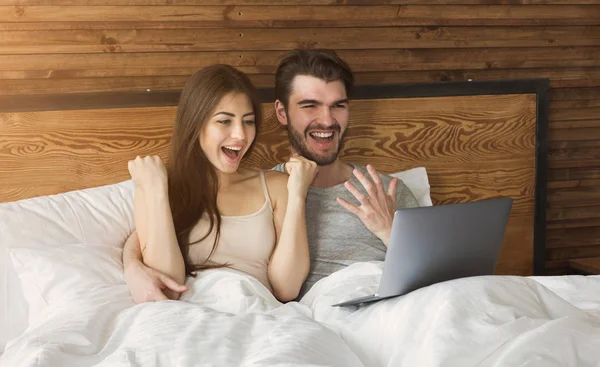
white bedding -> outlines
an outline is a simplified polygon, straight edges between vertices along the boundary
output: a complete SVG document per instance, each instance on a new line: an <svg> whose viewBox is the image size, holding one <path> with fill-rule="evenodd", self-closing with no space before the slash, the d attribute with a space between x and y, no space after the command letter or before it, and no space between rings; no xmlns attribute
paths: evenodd
<svg viewBox="0 0 600 367"><path fill-rule="evenodd" d="M101 276L107 270L98 266L96 255L120 250L127 237L134 230L133 209L133 197L134 187L132 181L125 181L120 183L6 203L0 203L0 354L3 352L6 342L21 334L46 306L50 301L39 293L55 294L60 298L60 291L84 280L96 284L115 281ZM392 175L402 179L414 194L421 206L431 205L430 190L426 169L422 166L408 170L398 172ZM48 261L36 261L30 262L26 252L21 251L21 269L17 272L9 259L11 252L16 248L50 251ZM58 257L64 260L71 258L73 251L78 255L63 263L67 268L54 266L52 261ZM107 259L113 263L119 260Z"/></svg>
<svg viewBox="0 0 600 367"><path fill-rule="evenodd" d="M356 264L319 281L301 301L282 305L257 280L231 270L211 270L187 281L191 289L181 300L134 305L123 280L121 246L133 228L132 182L123 183L0 205L0 353L6 340L12 339L0 359L0 367L143 366L230 366L253 365L404 366L600 366L600 277L484 277L464 279L438 284L360 309L331 308L331 304L374 293L381 273L381 263ZM407 184L415 184L427 205L428 187L422 171L418 179L406 179Z"/></svg>
<svg viewBox="0 0 600 367"><path fill-rule="evenodd" d="M484 277L461 279L432 286L360 309L329 307L332 303L371 293L375 290L381 271L380 263L364 263L351 266L320 281L301 301L282 305L256 280L231 270L211 270L187 281L191 289L181 300L133 305L124 283L73 287L63 299L51 303L23 335L9 343L0 361L0 366L199 366L284 365L363 366L598 366L600 359L600 277L577 276L538 278L504 277Z"/></svg>
<svg viewBox="0 0 600 367"><path fill-rule="evenodd" d="M296 304L280 305L260 283L236 272L224 270L203 273L198 279L189 279L192 290L186 293L182 301L170 301L134 305L126 287L122 285L106 286L74 292L74 297L55 304L44 310L45 315L17 339L8 344L0 365L5 366L190 366L204 365L215 366L270 365L291 362L298 364L330 366L360 366L359 361L341 339L331 330L308 318L308 308Z"/></svg>
<svg viewBox="0 0 600 367"><path fill-rule="evenodd" d="M329 305L349 298L344 294L364 295L374 291L380 274L379 264L357 264L324 280L302 300L314 311L315 320L334 325L350 347L367 366L600 366L600 277L585 277L579 276L534 278L499 276L467 278L438 284L418 290L402 297L381 302L375 306L358 309L332 309ZM356 284L362 285L364 289L356 291Z"/></svg>

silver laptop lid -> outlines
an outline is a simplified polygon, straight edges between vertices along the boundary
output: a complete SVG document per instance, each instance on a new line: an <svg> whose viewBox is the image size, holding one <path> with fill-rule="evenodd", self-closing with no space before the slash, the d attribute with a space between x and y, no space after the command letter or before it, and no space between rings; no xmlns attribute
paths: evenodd
<svg viewBox="0 0 600 367"><path fill-rule="evenodd" d="M473 202L396 210L395 214L378 295L382 297L405 294L419 288L440 282L463 277L493 274L502 242L513 200L509 198L501 198Z"/></svg>

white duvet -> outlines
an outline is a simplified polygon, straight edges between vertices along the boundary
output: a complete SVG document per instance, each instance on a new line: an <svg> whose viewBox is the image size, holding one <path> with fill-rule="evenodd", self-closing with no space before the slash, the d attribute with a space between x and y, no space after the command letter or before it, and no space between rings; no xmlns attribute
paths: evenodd
<svg viewBox="0 0 600 367"><path fill-rule="evenodd" d="M69 296L48 306L20 337L11 341L0 359L0 366L227 366L292 365L315 366L600 366L600 277L577 276L538 278L506 277L476 277L442 283L362 308L333 308L330 304L375 292L381 270L380 263L362 263L351 266L320 281L301 301L282 305L256 280L232 270L211 270L187 281L190 289L180 300L134 305L123 281L70 289Z"/></svg>

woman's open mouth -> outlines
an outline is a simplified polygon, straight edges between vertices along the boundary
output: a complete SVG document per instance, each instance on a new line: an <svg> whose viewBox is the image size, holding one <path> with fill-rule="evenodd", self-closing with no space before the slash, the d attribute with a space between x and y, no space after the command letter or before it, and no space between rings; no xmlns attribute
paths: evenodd
<svg viewBox="0 0 600 367"><path fill-rule="evenodd" d="M223 146L221 149L229 162L233 163L237 163L240 159L242 154L242 147L240 146Z"/></svg>

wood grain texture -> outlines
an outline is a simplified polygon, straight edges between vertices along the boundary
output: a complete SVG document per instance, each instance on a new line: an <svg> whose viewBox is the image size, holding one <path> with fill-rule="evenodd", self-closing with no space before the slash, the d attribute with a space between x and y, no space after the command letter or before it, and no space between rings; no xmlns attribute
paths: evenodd
<svg viewBox="0 0 600 367"><path fill-rule="evenodd" d="M600 274L600 257L591 258L572 260L569 261L569 266L573 269L583 273L584 274L589 275L593 274L596 275Z"/></svg>
<svg viewBox="0 0 600 367"><path fill-rule="evenodd" d="M596 256L600 255L597 251L600 249L597 245L600 245L600 227L595 227L556 229L549 229L547 236L547 245L548 253L554 254L554 256L549 256L548 260L558 260L572 257L565 256L570 250L582 252L586 252L586 255L574 257L580 257ZM568 239L568 244L566 247L563 243L564 239Z"/></svg>
<svg viewBox="0 0 600 367"><path fill-rule="evenodd" d="M591 99L600 100L600 87L593 87L591 88L558 88L551 90L551 102L557 101L576 100L584 100ZM551 104L554 105L554 103Z"/></svg>
<svg viewBox="0 0 600 367"><path fill-rule="evenodd" d="M550 120L563 120L561 121L570 120L592 119L600 117L600 106L585 107L582 102L582 107L575 107L570 108L554 109L554 108L550 110Z"/></svg>
<svg viewBox="0 0 600 367"><path fill-rule="evenodd" d="M179 90L194 71L211 63L228 63L247 73L256 85L272 87L274 70L282 53L292 47L312 48L333 47L352 66L359 84L538 78L549 78L551 87L548 188L554 207L548 208L548 230L596 226L599 215L594 214L598 193L595 182L600 178L600 56L600 3L596 0L200 0L2 0L0 4L0 94L5 102L12 95L69 94L104 92L134 92ZM565 259L549 260L546 267L559 274L568 268L569 238L564 236L554 242L562 241ZM408 163L427 158L399 143L392 149L402 149ZM479 188L488 185L487 177L477 176ZM348 150L349 156L359 159L363 150ZM458 170L462 179L473 178L471 171ZM375 144L356 136L356 146ZM446 179L450 175L440 169L438 179ZM421 121L418 128L427 129L426 123ZM523 190L529 192L532 186L524 185ZM571 256L581 256L581 252L573 251ZM35 194L34 188L22 194Z"/></svg>
<svg viewBox="0 0 600 367"><path fill-rule="evenodd" d="M398 80L419 80L423 81L432 80L441 81L448 78L445 73L438 71L448 67L470 69L474 75L482 75L481 80L492 80L490 69L497 69L493 74L497 75L510 74L507 70L514 69L513 73L522 68L520 75L528 74L532 75L543 74L535 69L545 69L559 66L574 68L584 68L600 66L600 59L558 61L554 60L502 61L492 62L478 61L405 63L390 63L357 65L356 70L365 70L371 74L364 76L373 78L382 77L381 71L401 72L396 75ZM50 79L57 82L62 79L132 77L171 77L176 76L187 77L205 66L216 63L233 64L229 62L216 62L210 63L199 55L194 55L195 62L199 66L175 67L152 66L146 67L128 67L116 68L92 67L73 69L67 69L65 64L52 69L44 68L33 70L10 70L10 67L0 71L0 79L19 80L29 80L36 79L34 83L40 82L39 79ZM274 80L269 71L275 71L275 66L258 66L240 64L235 67L239 70L249 74L257 80L271 76L271 81L260 82L265 86L272 86ZM136 53L134 54L87 54L92 59L111 59L99 57L106 55L144 55ZM411 78L407 71L420 71ZM34 58L34 55L23 55L24 59ZM563 80L554 80L553 85L560 84ZM453 80L465 80L454 75ZM357 76L363 78L362 72L358 71ZM172 65L168 61L160 65ZM119 62L114 64L106 64L113 66L123 63ZM20 65L22 69L26 68L24 63ZM49 61L53 60L52 54Z"/></svg>
<svg viewBox="0 0 600 367"><path fill-rule="evenodd" d="M581 140L586 141L590 140L590 136L591 137L599 136L600 132L600 128L594 126L595 124L594 122L590 122L591 127L574 127L566 129L554 129L550 131L549 136L550 141L577 141ZM596 121L594 120L583 120L586 121ZM583 114L587 115L587 110ZM583 123L579 122L577 123L580 125Z"/></svg>
<svg viewBox="0 0 600 367"><path fill-rule="evenodd" d="M267 29L276 29L310 27L312 28L331 27L341 28L370 27L375 23L379 26L394 27L419 26L429 27L444 26L474 26L478 27L497 26L549 26L564 25L594 26L599 24L597 17L588 17L588 13L583 13L580 18L555 16L555 18L512 18L508 17L494 18L440 18L436 17L428 18L395 18L373 19L354 18L344 19L329 19L325 20L315 19L291 20L244 20L240 19L176 21L105 21L97 22L75 21L29 22L0 22L0 30L9 31L39 31L62 30L120 30L127 29L131 30L140 29L195 29L222 28L233 29L244 28Z"/></svg>
<svg viewBox="0 0 600 367"><path fill-rule="evenodd" d="M396 48L399 43L406 48L540 47L589 46L597 46L600 39L600 26L548 26L546 27L407 27L351 28L340 32L338 28L295 28L273 29L241 28L207 29L200 31L196 29L170 29L94 30L3 31L0 40L0 53L5 54L135 52L207 51L257 50L287 50L295 48L380 49Z"/></svg>
<svg viewBox="0 0 600 367"><path fill-rule="evenodd" d="M341 158L360 164L372 163L383 172L389 173L424 165L428 171L433 201L437 204L462 202L509 195L515 199L497 273L526 275L532 272L533 221L535 178L535 95L501 95L497 96L479 96L373 100L356 100L351 103L352 117ZM0 117L0 201L14 200L113 183L128 179L126 162L137 155L158 154L166 160L175 107L110 109L4 113ZM275 119L272 105L263 105L265 119L253 153L244 162L244 166L267 169L288 158L289 150L286 132Z"/></svg>
<svg viewBox="0 0 600 367"><path fill-rule="evenodd" d="M565 220L554 222L547 222L547 228L548 230L552 229L579 228L596 227L600 226L600 218L588 218L584 219L570 220Z"/></svg>
<svg viewBox="0 0 600 367"><path fill-rule="evenodd" d="M582 167L594 167L600 165L600 140L594 139L599 130L595 120L585 120L583 121L578 121L575 127L567 128L558 130L556 129L550 130L549 135L550 140L548 152L548 159L551 170L549 180L550 185L555 182L563 179L568 180L568 176L563 178L553 176L554 170ZM590 122L589 126L585 126L585 122ZM576 178L587 178L583 176L576 176ZM583 125L585 127L578 127Z"/></svg>
<svg viewBox="0 0 600 367"><path fill-rule="evenodd" d="M186 76L203 67L216 63L230 64L248 74L274 74L277 66L286 51L189 52L172 52L165 53L114 53L92 54L72 54L67 58L61 54L49 54L41 58L37 55L0 55L0 79L31 79L44 78L53 79L91 77L146 76L174 75ZM600 47L567 47L545 48L522 49L506 48L493 48L455 49L451 48L429 49L342 50L337 53L351 65L354 72L400 71L454 69L520 69L588 66L598 66L600 58ZM574 93L579 89L567 89L560 95L552 98L575 98ZM591 99L595 94L600 100L600 89L587 88Z"/></svg>
<svg viewBox="0 0 600 367"><path fill-rule="evenodd" d="M549 176L548 178L550 182L554 181L569 180L600 179L600 163L596 166L584 167L571 167L559 169L553 169L549 170Z"/></svg>
<svg viewBox="0 0 600 367"><path fill-rule="evenodd" d="M0 143L0 158L2 167L0 196L4 201L29 196L47 195L70 190L107 184L126 179L128 174L126 162L138 155L158 154L166 159L174 115L174 107L161 108L105 109L101 110L33 112L29 113L10 113L0 115L0 129L2 136Z"/></svg>
<svg viewBox="0 0 600 367"><path fill-rule="evenodd" d="M580 187L560 189L554 189L548 190L548 208L565 207L583 207L600 205L600 190L598 190L597 186L585 187Z"/></svg>
<svg viewBox="0 0 600 367"><path fill-rule="evenodd" d="M356 73L357 84L404 83L435 82L452 81L479 80L546 78L550 79L551 87L585 87L600 86L600 68L562 68L544 69L459 70L380 72L370 72ZM154 90L180 90L189 76L151 76L135 77L97 77L73 78L11 79L0 81L0 95L52 94L57 93L86 93ZM274 78L272 74L250 74L250 78L255 85L267 87L273 86Z"/></svg>
<svg viewBox="0 0 600 367"><path fill-rule="evenodd" d="M588 187L594 187L600 185L600 180L590 179L588 180L577 180L553 181L548 183L547 188L552 189L565 188Z"/></svg>
<svg viewBox="0 0 600 367"><path fill-rule="evenodd" d="M582 120L578 120L556 121L550 121L549 126L550 130L562 130L576 128L591 128L600 127L600 119L584 119ZM556 139L551 140L551 144L559 142L561 137L560 132L554 134L560 134L555 136Z"/></svg>
<svg viewBox="0 0 600 367"><path fill-rule="evenodd" d="M596 99L589 98L591 99L580 100L562 101L555 101L552 105L552 110L569 109L575 109L593 107L600 107L600 98Z"/></svg>
<svg viewBox="0 0 600 367"><path fill-rule="evenodd" d="M598 246L598 241L594 240L591 245L585 246L550 249L547 250L547 258L549 262L558 261L563 261L563 266L568 266L568 263L573 259L596 257L600 257L600 246Z"/></svg>
<svg viewBox="0 0 600 367"><path fill-rule="evenodd" d="M73 5L69 6L39 5L0 6L0 22L54 22L63 21L118 22L145 21L149 22L166 21L184 21L209 22L231 26L238 22L243 22L254 27L284 27L326 25L324 26L348 27L365 26L374 21L380 26L389 25L395 26L417 24L427 25L446 24L455 25L457 20L459 24L482 25L515 24L522 20L536 21L538 26L542 20L548 20L555 24L573 24L592 23L600 17L600 6L588 5L538 5L534 6L502 5L475 6L468 9L461 5L440 5L436 6L420 5L376 5L362 6L346 5L342 7L325 5L316 7L271 5L265 6L228 6L203 4L202 6L172 6L168 5L156 6L135 5L105 6Z"/></svg>
<svg viewBox="0 0 600 367"><path fill-rule="evenodd" d="M553 4L558 5L592 5L597 4L596 0L408 0L410 1L402 0L4 0L2 4L23 6L38 5L70 6L79 5L108 6L139 5L160 5L179 6L202 5L291 5L386 5L390 4L407 5L549 5Z"/></svg>
<svg viewBox="0 0 600 367"><path fill-rule="evenodd" d="M359 83L370 84L402 82L450 81L479 80L517 79L538 78L545 78L550 79L552 88L591 87L600 86L600 68L542 68L540 69L507 69L497 70L493 69L479 70L448 70L428 71L359 73L355 76Z"/></svg>

